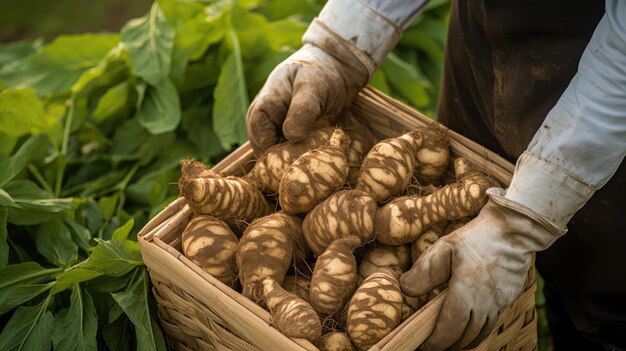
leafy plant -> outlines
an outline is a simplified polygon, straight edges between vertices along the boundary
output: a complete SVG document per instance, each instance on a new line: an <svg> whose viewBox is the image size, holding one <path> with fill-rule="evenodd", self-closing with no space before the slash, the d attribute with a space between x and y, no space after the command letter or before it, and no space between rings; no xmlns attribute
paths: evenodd
<svg viewBox="0 0 626 351"><path fill-rule="evenodd" d="M300 39L310 21L323 5L313 0L280 1L276 0L159 0L144 17L129 21L119 34L86 34L61 36L44 45L39 41L0 45L0 299L0 350L24 350L165 349L164 335L159 326L149 288L150 283L134 234L154 215L177 196L178 161L191 156L211 164L247 140L244 119L251 98L260 89L271 69L301 46ZM411 26L398 47L377 72L371 84L433 114L440 73L448 1L432 1L431 8Z"/></svg>

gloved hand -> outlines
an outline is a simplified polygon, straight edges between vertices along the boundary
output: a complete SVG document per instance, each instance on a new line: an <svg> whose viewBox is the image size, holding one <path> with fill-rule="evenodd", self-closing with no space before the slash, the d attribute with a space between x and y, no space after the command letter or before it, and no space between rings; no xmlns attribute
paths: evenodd
<svg viewBox="0 0 626 351"><path fill-rule="evenodd" d="M491 332L501 312L515 300L522 291L532 258L532 253L547 248L565 231L558 229L533 211L502 196L504 190L492 188L488 191L490 198L477 217L461 228L448 235L441 238L421 256L410 270L402 275L400 281L402 289L408 296L418 296L426 293L448 281L448 292L434 330L423 345L423 350L433 350L458 349L475 346Z"/></svg>
<svg viewBox="0 0 626 351"><path fill-rule="evenodd" d="M298 142L302 141L317 122L319 126L333 125L343 109L350 105L355 95L367 82L375 69L375 64L349 42L338 36L316 19L303 38L304 46L275 68L261 90L253 101L247 113L247 129L253 149L258 154L277 143L282 135L289 141Z"/></svg>

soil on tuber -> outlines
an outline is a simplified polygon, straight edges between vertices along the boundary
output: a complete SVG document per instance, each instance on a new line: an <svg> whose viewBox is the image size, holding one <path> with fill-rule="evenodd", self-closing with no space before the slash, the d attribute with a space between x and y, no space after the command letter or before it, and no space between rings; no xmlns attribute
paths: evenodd
<svg viewBox="0 0 626 351"><path fill-rule="evenodd" d="M306 216L303 223L303 232L307 245L315 254L319 255L336 239L349 235L355 235L362 239L362 245L373 240L374 218L377 208L376 202L373 197L364 192L356 190L342 190L332 195L327 199L318 205L310 212Z"/></svg>
<svg viewBox="0 0 626 351"><path fill-rule="evenodd" d="M265 277L271 277L281 285L291 264L294 250L294 245L301 234L301 221L298 217L278 212L256 220L248 226L239 243L236 254L236 262L244 295L258 303L262 297L262 290L261 283Z"/></svg>
<svg viewBox="0 0 626 351"><path fill-rule="evenodd" d="M352 251L361 244L361 238L352 235L337 239L331 243L321 256L317 259L311 281L310 296L310 301L312 306L320 315L329 316L340 312L351 297L357 286L357 264Z"/></svg>
<svg viewBox="0 0 626 351"><path fill-rule="evenodd" d="M271 322L280 332L289 337L296 338L303 338L313 342L321 336L322 329L320 320L317 314L307 302L293 294L286 291L273 278L265 278L262 283L263 289L263 296L265 304L269 308L271 316Z"/></svg>
<svg viewBox="0 0 626 351"><path fill-rule="evenodd" d="M386 139L376 144L369 152L363 161L359 173L356 189L364 191L373 196L377 202L383 202L403 192L407 187L412 179L416 164L415 156L422 144L423 140L420 131L412 131L401 136L393 138Z"/></svg>
<svg viewBox="0 0 626 351"><path fill-rule="evenodd" d="M351 139L339 128L334 131L329 140L325 145L305 153L298 158L286 171L279 184L279 202L283 210L289 213L296 214L308 212L318 204L344 185L349 171L347 155Z"/></svg>
<svg viewBox="0 0 626 351"><path fill-rule="evenodd" d="M196 215L187 225L182 234L182 249L184 255L208 273L225 284L231 287L235 287L237 283L237 274L235 260L235 254L239 240L225 222L208 215Z"/></svg>

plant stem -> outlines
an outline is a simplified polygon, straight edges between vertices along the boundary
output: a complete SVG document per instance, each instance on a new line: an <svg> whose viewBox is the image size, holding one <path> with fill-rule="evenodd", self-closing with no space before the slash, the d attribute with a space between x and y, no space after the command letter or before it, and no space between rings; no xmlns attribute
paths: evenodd
<svg viewBox="0 0 626 351"><path fill-rule="evenodd" d="M43 188L47 191L51 193L54 193L53 189L50 186L43 176L39 171L37 167L31 163L29 163L27 167L33 176Z"/></svg>
<svg viewBox="0 0 626 351"><path fill-rule="evenodd" d="M55 184L55 192L54 192L57 197L60 196L66 164L67 164L66 158L69 140L69 137L73 120L74 110L74 102L73 98L68 100L69 108L66 116L61 147L60 154L58 160L57 174Z"/></svg>

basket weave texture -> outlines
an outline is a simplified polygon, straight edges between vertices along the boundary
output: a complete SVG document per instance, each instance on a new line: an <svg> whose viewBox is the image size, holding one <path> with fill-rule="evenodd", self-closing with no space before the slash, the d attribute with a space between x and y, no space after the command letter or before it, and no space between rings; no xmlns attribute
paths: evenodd
<svg viewBox="0 0 626 351"><path fill-rule="evenodd" d="M229 287L220 282L187 259L181 252L181 233L193 213L180 197L152 219L138 234L138 241L153 284L153 292L158 304L159 316L171 348L178 350L230 350L234 351L271 350L318 350L307 340L287 338L271 326L269 313ZM494 330L474 351L517 350L537 350L537 314L535 308L535 272L534 267L529 271L524 291L507 310L502 313ZM388 138L433 122L418 112L372 89L365 88L355 100L352 109L356 116L369 125L378 138ZM445 291L410 317L370 350L414 350L425 340L432 331L446 295ZM504 184L509 184L514 167L507 161L483 147L452 131L448 131L452 156L466 158L477 167ZM246 172L252 165L254 157L250 146L247 142L212 169L227 174L240 175Z"/></svg>

